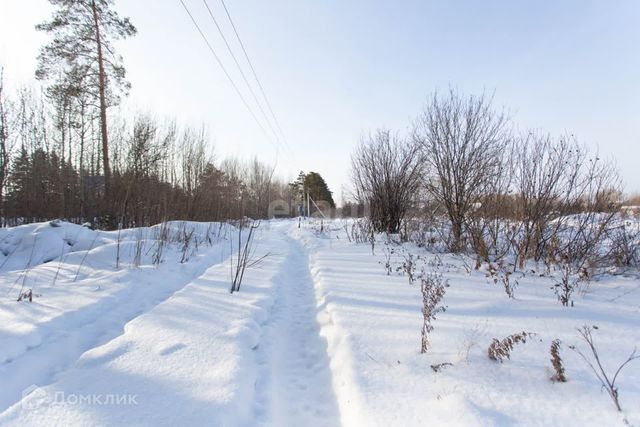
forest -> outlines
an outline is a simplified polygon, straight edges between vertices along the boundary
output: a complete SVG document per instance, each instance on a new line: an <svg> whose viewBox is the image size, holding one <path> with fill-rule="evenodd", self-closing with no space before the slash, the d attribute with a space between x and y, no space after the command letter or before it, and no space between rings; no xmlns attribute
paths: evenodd
<svg viewBox="0 0 640 427"><path fill-rule="evenodd" d="M217 158L213 141L205 126L197 128L182 125L175 119L160 119L147 112L123 112L119 105L130 89L122 59L113 48L113 41L135 36L137 30L128 18L120 18L109 1L71 3L53 0L58 8L51 20L37 25L38 30L50 35L51 41L41 48L35 75L39 82L38 86L21 86L15 81L16 89L9 90L0 71L0 215L3 225L16 225L58 218L77 223L88 223L106 229L146 226L172 219L212 221L249 217L257 219L267 218L273 201L285 202L287 215L296 215L306 193L335 207L330 191L319 173L312 172L288 181L274 174L275 166L254 158L245 160L234 157Z"/></svg>

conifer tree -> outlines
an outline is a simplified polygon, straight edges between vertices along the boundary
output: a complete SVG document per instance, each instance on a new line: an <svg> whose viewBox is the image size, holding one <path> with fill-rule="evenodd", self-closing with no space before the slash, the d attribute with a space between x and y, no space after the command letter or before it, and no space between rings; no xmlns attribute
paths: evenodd
<svg viewBox="0 0 640 427"><path fill-rule="evenodd" d="M136 29L128 18L121 18L112 8L113 0L49 0L51 4L57 7L50 21L37 25L36 29L49 33L53 36L49 44L42 47L38 59L36 78L44 80L52 80L48 94L58 98L64 98L88 94L93 100L99 111L106 207L111 201L111 171L110 167L107 116L107 108L118 103L121 93L126 93L131 86L125 79L125 69L122 64L122 58L114 50L112 41L135 35ZM63 102L59 105L69 105Z"/></svg>

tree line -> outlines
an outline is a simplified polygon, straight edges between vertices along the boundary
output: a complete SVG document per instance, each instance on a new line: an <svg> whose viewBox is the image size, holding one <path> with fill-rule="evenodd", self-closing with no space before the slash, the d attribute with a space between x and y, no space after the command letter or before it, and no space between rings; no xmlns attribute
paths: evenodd
<svg viewBox="0 0 640 427"><path fill-rule="evenodd" d="M178 125L175 120L160 120L148 114L139 114L130 121L123 115L110 117L110 195L105 185L100 130L96 117L90 117L88 127L58 127L53 120L55 116L47 97L29 89L20 89L12 97L7 95L0 78L0 183L2 219L4 226L60 218L79 223L90 222L105 228L151 225L167 219L181 219L211 221L245 217L266 218L270 201L279 199L286 200L293 206L297 196L293 187L286 181L274 175L274 167L255 158L247 162L232 157L218 160L212 151L210 139L206 131Z"/></svg>
<svg viewBox="0 0 640 427"><path fill-rule="evenodd" d="M243 161L233 158L216 160L211 150L210 138L205 130L181 126L174 120L160 120L142 112L131 119L115 109L130 88L122 58L115 50L114 41L134 36L137 30L128 18L120 17L114 9L112 0L49 0L56 10L50 20L35 27L51 36L49 42L41 48L35 75L43 84L42 91L24 87L8 94L0 71L0 216L4 226L57 218L78 222L90 222L104 228L150 225L169 219L212 221L245 217L264 218L268 216L270 202L283 199L290 206L288 214L295 214L295 206L302 203L302 193L313 190L316 197L331 195L318 173L301 174L303 182L289 183L274 175L275 166L257 160Z"/></svg>
<svg viewBox="0 0 640 427"><path fill-rule="evenodd" d="M457 252L472 248L482 262L500 259L508 253L513 254L522 266L526 259L542 260L546 257L569 257L573 260L592 260L605 233L609 231L622 200L622 185L614 163L590 151L572 135L555 136L539 131L516 132L510 118L502 111L494 107L492 97L486 95L466 96L452 89L445 93L434 93L415 120L409 135L401 136L389 130L379 130L363 137L352 157L352 177L355 200L367 209L374 229L379 232L407 233L406 226L414 218L430 219L432 225L437 217L446 219L440 225L449 250Z"/></svg>

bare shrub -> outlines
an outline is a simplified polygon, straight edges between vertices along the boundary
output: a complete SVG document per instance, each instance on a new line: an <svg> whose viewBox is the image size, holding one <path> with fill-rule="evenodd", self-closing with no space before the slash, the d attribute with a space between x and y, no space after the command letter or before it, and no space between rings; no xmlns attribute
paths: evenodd
<svg viewBox="0 0 640 427"><path fill-rule="evenodd" d="M512 192L514 148L514 144L505 144L502 150L499 154L498 171L492 178L487 180L484 193L474 205L467 216L465 224L469 238L469 242L478 259L485 262L499 262L513 250L514 237L519 230L513 225L514 199Z"/></svg>
<svg viewBox="0 0 640 427"><path fill-rule="evenodd" d="M502 362L506 359L510 359L511 352L516 344L522 343L526 343L527 339L533 336L532 332L527 332L523 331L523 332L510 335L499 341L498 339L494 338L488 349L488 357L492 360Z"/></svg>
<svg viewBox="0 0 640 427"><path fill-rule="evenodd" d="M407 219L403 221L403 231L401 235L401 241L406 242L411 242L421 248L432 248L436 242L434 235L436 233L435 226L435 221L433 217L433 213L429 212L430 208L426 207L426 212L422 212L420 219Z"/></svg>
<svg viewBox="0 0 640 427"><path fill-rule="evenodd" d="M385 243L385 246L383 250L385 257L384 267L387 274L388 275L390 275L393 270L392 262L391 259L392 257L395 253L395 249L388 246L388 243Z"/></svg>
<svg viewBox="0 0 640 427"><path fill-rule="evenodd" d="M369 208L371 221L374 229L378 232L398 233L405 215L411 206L421 182L422 166L418 150L416 145L400 139L388 130L378 130L375 134L363 137L359 146L352 156L352 165L351 172L357 200Z"/></svg>
<svg viewBox="0 0 640 427"><path fill-rule="evenodd" d="M537 261L545 258L552 259L556 257L555 253L564 254L575 272L599 260L599 249L616 214L620 190L620 180L615 166L610 162L603 160L596 154L591 153L572 136L564 137L554 141L549 135L530 133L520 139L516 146L515 167L515 186L517 198L517 214L521 222L521 230L517 244L518 263L522 269L527 258L531 257Z"/></svg>
<svg viewBox="0 0 640 427"><path fill-rule="evenodd" d="M544 245L552 237L547 235L549 224L555 213L558 203L568 191L565 176L568 176L565 169L571 155L570 147L564 140L554 144L549 134L529 132L525 136L521 136L516 144L515 157L515 183L518 200L518 214L522 222L522 232L519 239L517 253L521 269L531 253L536 260L541 259Z"/></svg>
<svg viewBox="0 0 640 427"><path fill-rule="evenodd" d="M488 272L488 276L493 280L494 284L500 284L504 287L505 292L509 298L515 298L515 290L518 284L518 281L514 279L511 279L512 273L511 269L505 265L504 261L500 260L495 265L490 263L487 268Z"/></svg>
<svg viewBox="0 0 640 427"><path fill-rule="evenodd" d="M619 401L619 391L616 385L616 381L621 371L626 365L635 360L640 358L640 354L637 354L637 348L635 348L626 360L620 364L613 374L607 374L602 364L593 339L592 331L599 329L595 325L592 327L586 325L578 329L579 334L587 344L592 357L587 357L582 351L575 346L570 346L587 364L598 379L612 400L617 410L620 412L622 411Z"/></svg>
<svg viewBox="0 0 640 427"><path fill-rule="evenodd" d="M619 210L619 201L621 184L618 173L614 165L610 162L603 161L597 154L590 154L583 148L583 157L578 171L579 177L572 182L573 197L565 207L566 221L564 230L560 230L561 252L567 257L575 272L584 275L587 269L599 265L606 260L606 253L602 251L602 245L606 238Z"/></svg>
<svg viewBox="0 0 640 427"><path fill-rule="evenodd" d="M403 261L396 269L397 272L400 272L408 277L409 284L412 285L416 279L416 271L418 262L423 258L419 255L415 255L408 250L402 248Z"/></svg>
<svg viewBox="0 0 640 427"><path fill-rule="evenodd" d="M229 258L232 266L232 281L230 291L232 293L239 291L241 286L246 269L256 266L270 254L268 253L260 257L255 257L255 243L254 239L256 230L260 227L260 222L251 222L248 227L249 231L244 241L244 246L242 242L242 237L244 225L244 221L240 221L238 227L238 251L235 266L233 262L233 257Z"/></svg>
<svg viewBox="0 0 640 427"><path fill-rule="evenodd" d="M574 306L572 295L577 291L581 284L589 281L589 275L586 269L581 269L578 273L574 273L572 265L568 256L562 255L560 263L560 271L561 273L560 280L552 285L552 288L556 295L559 302L564 306Z"/></svg>
<svg viewBox="0 0 640 427"><path fill-rule="evenodd" d="M439 305L445 294L445 289L447 282L439 272L435 270L428 273L423 273L421 279L421 291L423 299L423 306L422 310L423 318L423 324L421 332L421 353L426 353L429 347L428 335L434 330L432 323L436 318L437 314L445 311L447 307Z"/></svg>
<svg viewBox="0 0 640 427"><path fill-rule="evenodd" d="M463 250L463 239L464 225L473 206L481 200L501 172L502 153L511 136L506 114L494 111L491 98L484 95L465 97L452 89L442 97L435 93L429 100L422 115L418 118L414 132L414 142L422 148L424 161L428 164L429 174L426 180L426 188L436 200L443 206L450 221L452 238L450 249L453 253Z"/></svg>
<svg viewBox="0 0 640 427"><path fill-rule="evenodd" d="M609 235L611 244L609 256L615 266L622 268L638 267L640 259L640 226L636 224L635 227L631 221L625 219L621 225L612 229Z"/></svg>
<svg viewBox="0 0 640 427"><path fill-rule="evenodd" d="M136 240L135 242L133 260L132 265L137 268L141 265L142 259L142 255L145 243L145 234L143 228L137 228L135 236Z"/></svg>
<svg viewBox="0 0 640 427"><path fill-rule="evenodd" d="M190 246L194 236L195 228L192 228L188 231L185 223L181 230L181 235L180 239L181 245L181 263L185 263L188 262L190 255Z"/></svg>
<svg viewBox="0 0 640 427"><path fill-rule="evenodd" d="M349 230L349 226L347 222L345 221L343 224L343 228L348 241L350 244L352 241L351 236ZM300 228L301 223L301 219L299 216L298 221L298 228Z"/></svg>
<svg viewBox="0 0 640 427"><path fill-rule="evenodd" d="M365 218L361 218L354 221L351 227L350 233L348 234L349 240L359 244L368 242L371 243L372 237L374 234L373 226L369 220Z"/></svg>
<svg viewBox="0 0 640 427"><path fill-rule="evenodd" d="M152 257L152 263L157 266L163 262L164 258L164 251L166 246L169 241L170 235L170 230L169 225L167 221L163 221L155 230L156 234L155 239L156 241L155 250Z"/></svg>
<svg viewBox="0 0 640 427"><path fill-rule="evenodd" d="M552 341L550 348L551 363L554 370L554 374L551 378L552 381L557 382L566 382L567 380L565 375L565 371L560 354L560 348L561 342L558 338Z"/></svg>

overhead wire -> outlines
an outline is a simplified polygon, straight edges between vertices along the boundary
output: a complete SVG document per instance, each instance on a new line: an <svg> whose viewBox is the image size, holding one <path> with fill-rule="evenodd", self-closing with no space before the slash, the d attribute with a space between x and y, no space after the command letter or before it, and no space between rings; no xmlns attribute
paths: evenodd
<svg viewBox="0 0 640 427"><path fill-rule="evenodd" d="M263 125L258 119L255 113L248 103L222 62L216 53L209 41L185 3L184 0L179 0L185 10L213 56L234 89L236 93L246 108L269 142L273 145L276 150L280 150L278 144L274 144Z"/></svg>
<svg viewBox="0 0 640 427"><path fill-rule="evenodd" d="M232 18L224 0L220 0L223 7L225 11L227 17L231 25L235 35L243 52L245 58L250 68L255 79L269 111L273 119L275 124L279 131L286 146L290 149L290 148L285 135L274 112L270 102L262 85L255 69L250 59L246 49Z"/></svg>
<svg viewBox="0 0 640 427"><path fill-rule="evenodd" d="M207 1L208 0L202 0L207 10L209 15L215 26L235 64L241 76L254 100L263 116L265 121L276 138L279 143L281 138L276 130L273 126L270 119L267 115L246 76L242 68L225 36L223 31L215 17Z"/></svg>

